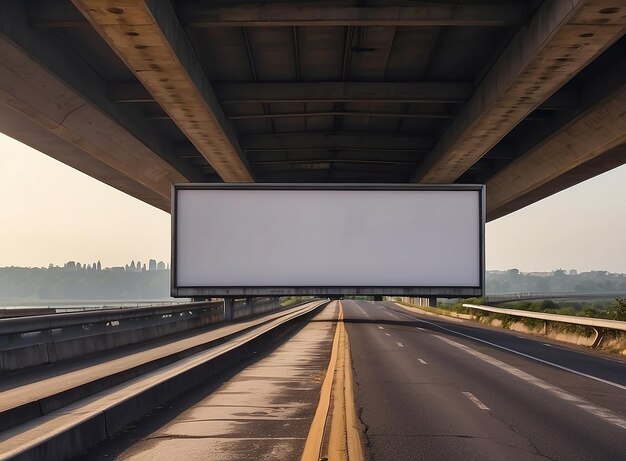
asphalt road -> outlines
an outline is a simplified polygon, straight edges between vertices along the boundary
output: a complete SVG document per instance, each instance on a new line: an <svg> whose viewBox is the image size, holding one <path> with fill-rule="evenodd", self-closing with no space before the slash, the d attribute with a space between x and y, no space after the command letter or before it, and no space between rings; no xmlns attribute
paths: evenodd
<svg viewBox="0 0 626 461"><path fill-rule="evenodd" d="M626 460L626 362L521 334L461 321L417 314L388 302L342 301L355 373L357 407L364 427L366 457L372 460L507 460Z"/></svg>

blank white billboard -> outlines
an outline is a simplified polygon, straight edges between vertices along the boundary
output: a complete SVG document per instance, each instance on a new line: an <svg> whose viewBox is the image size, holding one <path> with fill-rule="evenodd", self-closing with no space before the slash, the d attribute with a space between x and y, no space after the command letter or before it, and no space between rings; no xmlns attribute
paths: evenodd
<svg viewBox="0 0 626 461"><path fill-rule="evenodd" d="M484 269L483 265L484 191L482 186L420 186L254 185L179 185L173 189L173 267L172 292L174 296L289 294L397 294L478 295L482 290Z"/></svg>

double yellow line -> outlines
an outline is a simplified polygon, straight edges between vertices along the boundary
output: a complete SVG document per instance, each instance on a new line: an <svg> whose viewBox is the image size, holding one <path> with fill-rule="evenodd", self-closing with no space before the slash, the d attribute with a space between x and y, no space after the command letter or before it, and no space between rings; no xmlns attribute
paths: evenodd
<svg viewBox="0 0 626 461"><path fill-rule="evenodd" d="M306 461L318 461L322 459L327 459L331 461L364 461L360 435L360 429L356 414L349 340L344 323L343 308L339 300L339 312L328 369L321 388L320 399L307 438L301 460Z"/></svg>

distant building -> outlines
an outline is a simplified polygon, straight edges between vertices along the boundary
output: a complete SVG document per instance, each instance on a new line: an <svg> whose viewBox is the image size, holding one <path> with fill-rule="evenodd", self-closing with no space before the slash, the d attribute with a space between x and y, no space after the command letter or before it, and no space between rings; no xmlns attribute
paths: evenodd
<svg viewBox="0 0 626 461"><path fill-rule="evenodd" d="M154 259L150 259L149 261L148 270L151 271L157 270L157 261Z"/></svg>
<svg viewBox="0 0 626 461"><path fill-rule="evenodd" d="M166 267L164 262L163 261L159 261L157 265L157 270L165 270Z"/></svg>
<svg viewBox="0 0 626 461"><path fill-rule="evenodd" d="M572 268L569 272L569 275L576 275L578 274L577 270L573 269Z"/></svg>

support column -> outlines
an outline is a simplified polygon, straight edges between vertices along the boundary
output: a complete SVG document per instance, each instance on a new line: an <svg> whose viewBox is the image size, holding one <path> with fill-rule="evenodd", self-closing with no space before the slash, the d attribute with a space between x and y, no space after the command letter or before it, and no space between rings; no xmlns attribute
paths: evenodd
<svg viewBox="0 0 626 461"><path fill-rule="evenodd" d="M437 298L433 296L429 296L431 297L428 297L428 303L429 307L437 307Z"/></svg>
<svg viewBox="0 0 626 461"><path fill-rule="evenodd" d="M233 321L234 319L235 302L235 298L233 297L225 297L224 300L224 320L228 322Z"/></svg>
<svg viewBox="0 0 626 461"><path fill-rule="evenodd" d="M374 301L383 301L383 296L381 295L378 295L374 296Z"/></svg>
<svg viewBox="0 0 626 461"><path fill-rule="evenodd" d="M247 298L246 299L246 305L248 305L249 306L251 311L250 314L252 316L256 315L256 298L254 297L249 297Z"/></svg>

